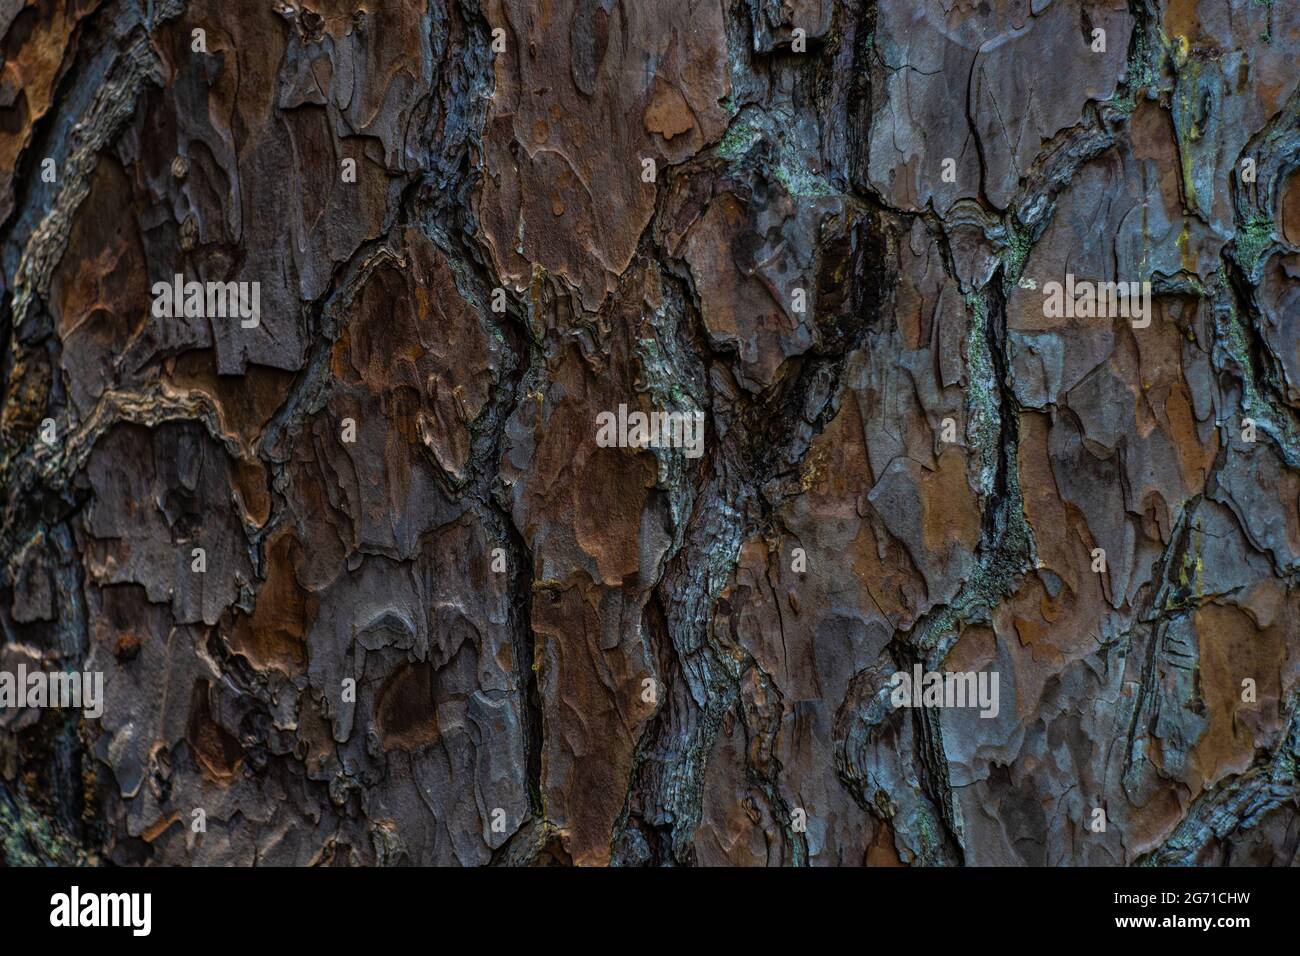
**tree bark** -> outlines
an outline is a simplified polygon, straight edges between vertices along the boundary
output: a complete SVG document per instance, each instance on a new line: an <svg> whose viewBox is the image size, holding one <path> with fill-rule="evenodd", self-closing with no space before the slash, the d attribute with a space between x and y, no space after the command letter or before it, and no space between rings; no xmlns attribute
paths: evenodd
<svg viewBox="0 0 1300 956"><path fill-rule="evenodd" d="M1300 79L1297 5L1179 0L995 2L776 0L287 0L0 3L0 234L3 360L0 674L70 672L102 683L101 707L0 699L0 858L6 864L975 865L1294 864L1300 842Z"/></svg>

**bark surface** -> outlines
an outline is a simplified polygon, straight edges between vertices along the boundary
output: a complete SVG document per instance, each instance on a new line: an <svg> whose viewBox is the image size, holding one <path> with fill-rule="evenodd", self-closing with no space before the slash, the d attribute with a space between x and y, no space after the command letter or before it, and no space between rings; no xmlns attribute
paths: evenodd
<svg viewBox="0 0 1300 956"><path fill-rule="evenodd" d="M0 508L0 670L102 673L104 712L0 705L0 861L183 864L971 865L1294 864L1300 839L1300 4L1269 0L193 0L0 1ZM702 455L681 447L602 447L596 421L620 408L704 416ZM916 669L998 676L997 715L973 707L895 707L893 674ZM1152 284L1150 324L1115 315L1048 317L1045 291L1066 279ZM155 284L185 281L258 283L261 319L157 314Z"/></svg>

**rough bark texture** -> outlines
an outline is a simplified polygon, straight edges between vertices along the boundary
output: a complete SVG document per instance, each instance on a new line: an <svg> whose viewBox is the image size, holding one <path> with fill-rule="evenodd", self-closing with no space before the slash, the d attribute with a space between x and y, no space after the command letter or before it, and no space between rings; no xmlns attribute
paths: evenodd
<svg viewBox="0 0 1300 956"><path fill-rule="evenodd" d="M1300 839L1300 321L1300 5L1288 0L241 0L2 0L0 11L0 219L3 357L0 667L103 672L104 712L0 708L0 860L134 864L1294 864ZM1153 283L1151 325L1116 318L1044 319L1045 283L1089 279ZM890 675L914 668L999 674L1000 712L892 706ZM260 283L261 322L154 315L152 286L174 277ZM704 450L599 447L595 420L618 407L705 414Z"/></svg>

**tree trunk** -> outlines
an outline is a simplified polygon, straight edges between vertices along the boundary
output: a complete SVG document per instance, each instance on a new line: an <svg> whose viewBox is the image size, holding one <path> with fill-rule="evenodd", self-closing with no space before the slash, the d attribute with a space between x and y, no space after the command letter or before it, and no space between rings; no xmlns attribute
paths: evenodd
<svg viewBox="0 0 1300 956"><path fill-rule="evenodd" d="M937 0L383 0L67 1L0 4L0 253L3 257L3 526L0 553L0 856L4 863L769 865L1293 863L1300 840L1300 315L1300 8L1295 4L1158 0L956 4Z"/></svg>

